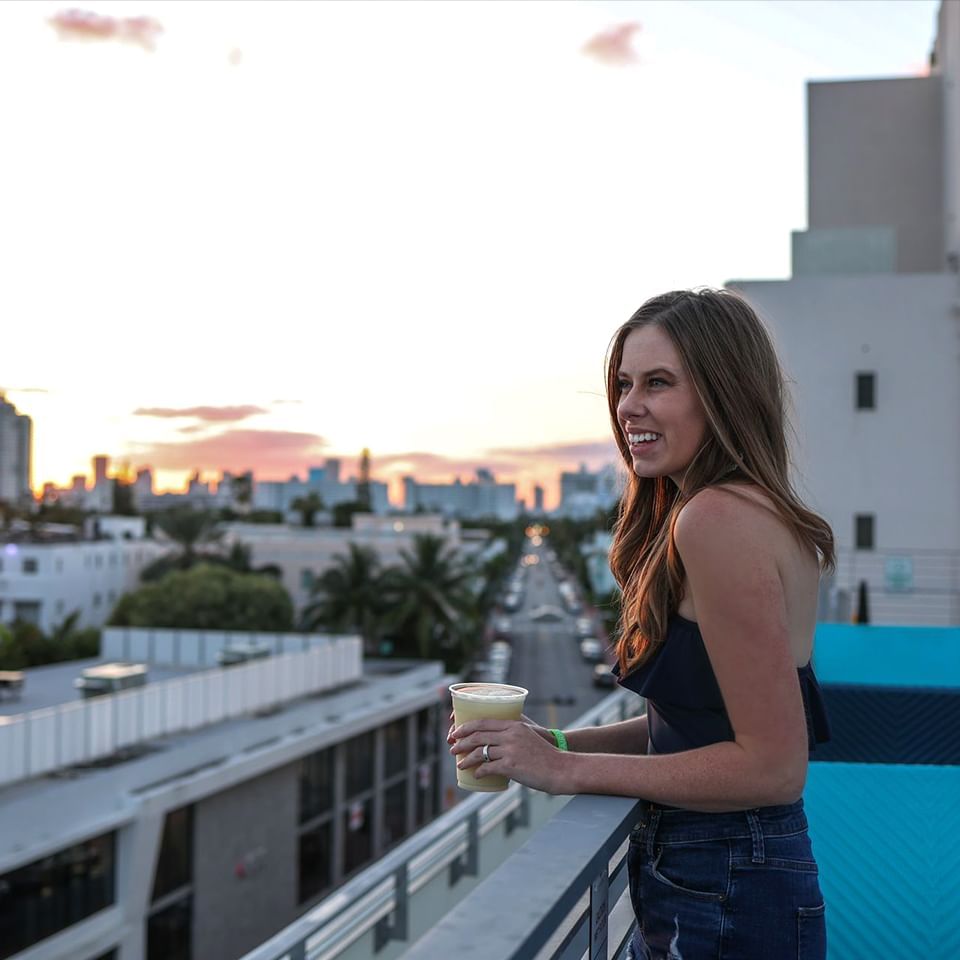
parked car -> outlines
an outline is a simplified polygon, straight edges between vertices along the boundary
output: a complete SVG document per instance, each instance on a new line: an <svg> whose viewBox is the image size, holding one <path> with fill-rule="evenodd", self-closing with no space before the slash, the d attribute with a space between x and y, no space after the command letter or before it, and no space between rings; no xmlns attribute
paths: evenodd
<svg viewBox="0 0 960 960"><path fill-rule="evenodd" d="M595 631L593 622L589 617L579 617L576 621L576 630L579 637L583 638L594 637Z"/></svg>
<svg viewBox="0 0 960 960"><path fill-rule="evenodd" d="M584 659L590 662L597 662L603 660L603 646L599 641L593 638L587 638L580 641L580 650Z"/></svg>
<svg viewBox="0 0 960 960"><path fill-rule="evenodd" d="M508 640L510 637L512 624L510 618L505 616L499 616L494 619L493 624L493 631L496 639Z"/></svg>
<svg viewBox="0 0 960 960"><path fill-rule="evenodd" d="M593 669L593 685L600 687L614 687L618 684L616 675L612 673L610 665L604 662L596 664Z"/></svg>

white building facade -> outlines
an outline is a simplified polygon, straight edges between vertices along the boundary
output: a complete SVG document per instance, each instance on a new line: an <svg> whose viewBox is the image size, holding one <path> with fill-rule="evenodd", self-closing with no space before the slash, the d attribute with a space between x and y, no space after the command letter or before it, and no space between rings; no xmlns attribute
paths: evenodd
<svg viewBox="0 0 960 960"><path fill-rule="evenodd" d="M463 541L458 523L438 516L406 516L384 517L366 514L357 514L352 517L353 528L307 528L276 524L249 524L240 522L223 524L226 546L238 542L249 545L251 553L251 565L255 568L273 564L282 570L281 582L291 597L297 617L311 600L314 581L340 557L348 555L351 543L372 549L382 566L400 564L403 552L412 553L417 535L430 535L444 539L446 547L465 557L482 548L483 544Z"/></svg>
<svg viewBox="0 0 960 960"><path fill-rule="evenodd" d="M116 539L89 540L72 543L0 543L0 623L9 624L18 619L36 624L45 632L49 632L73 612L79 610L78 628L103 626L122 594L139 588L141 571L159 556L169 552L169 547L148 539L125 539L121 531Z"/></svg>
<svg viewBox="0 0 960 960"><path fill-rule="evenodd" d="M793 237L793 277L784 281L735 281L728 284L749 299L771 329L792 387L796 485L809 504L833 525L840 562L832 590L844 592L843 611L862 580L868 582L872 623L960 623L960 437L956 428L960 404L960 239L957 235L960 103L957 92L960 4L943 3L931 77L808 84L809 228Z"/></svg>

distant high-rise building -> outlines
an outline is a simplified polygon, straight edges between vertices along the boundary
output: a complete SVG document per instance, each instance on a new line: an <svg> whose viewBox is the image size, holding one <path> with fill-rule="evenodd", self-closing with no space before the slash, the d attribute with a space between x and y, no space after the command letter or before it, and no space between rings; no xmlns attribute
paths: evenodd
<svg viewBox="0 0 960 960"><path fill-rule="evenodd" d="M602 510L608 510L618 501L622 488L622 481L614 465L608 464L596 473L592 473L582 463L578 472L561 472L561 501L557 511L559 515L577 518L587 518Z"/></svg>
<svg viewBox="0 0 960 960"><path fill-rule="evenodd" d="M93 458L94 478L94 487L107 481L107 474L109 466L109 457L105 455L98 455Z"/></svg>
<svg viewBox="0 0 960 960"><path fill-rule="evenodd" d="M5 395L0 392L0 500L12 504L31 500L32 468L32 421L29 416L19 413L13 405L6 401Z"/></svg>
<svg viewBox="0 0 960 960"><path fill-rule="evenodd" d="M370 449L364 448L362 452L360 464L360 475L359 482L357 486L357 501L369 509L371 505L370 474Z"/></svg>
<svg viewBox="0 0 960 960"><path fill-rule="evenodd" d="M404 477L405 509L411 513L419 510L440 511L444 516L471 519L487 518L505 520L515 520L519 513L515 484L497 483L491 471L482 467L477 472L476 482L465 484L458 478L452 484L421 484L411 477Z"/></svg>
<svg viewBox="0 0 960 960"><path fill-rule="evenodd" d="M534 488L534 513L541 514L544 512L544 490L542 486L536 485Z"/></svg>

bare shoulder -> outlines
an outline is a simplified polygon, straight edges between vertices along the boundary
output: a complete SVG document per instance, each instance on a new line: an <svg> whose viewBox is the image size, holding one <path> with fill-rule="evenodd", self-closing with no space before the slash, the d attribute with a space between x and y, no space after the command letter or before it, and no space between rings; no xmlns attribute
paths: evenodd
<svg viewBox="0 0 960 960"><path fill-rule="evenodd" d="M731 484L708 487L696 493L681 509L674 528L674 538L681 555L700 546L723 545L749 545L764 552L776 552L791 540L791 534L769 496L757 487Z"/></svg>

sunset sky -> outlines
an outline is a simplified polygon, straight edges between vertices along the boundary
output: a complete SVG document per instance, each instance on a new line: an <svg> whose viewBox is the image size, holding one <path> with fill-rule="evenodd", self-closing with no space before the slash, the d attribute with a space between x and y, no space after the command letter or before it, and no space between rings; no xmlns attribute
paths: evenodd
<svg viewBox="0 0 960 960"><path fill-rule="evenodd" d="M98 452L134 467L153 465L158 489L180 489L189 473L253 469L258 480L283 479L339 455L349 474L362 447L371 448L375 478L448 481L486 465L525 495L540 481L555 505L558 471L614 459L603 391L603 358L612 332L647 297L665 289L789 275L790 230L806 227L804 81L922 74L935 32L936 0L536 2L92 2L82 8L112 18L151 17L163 27L152 50L128 39L62 40L47 20L72 3L0 3L0 264L0 390L34 422L34 488L86 472Z"/></svg>

